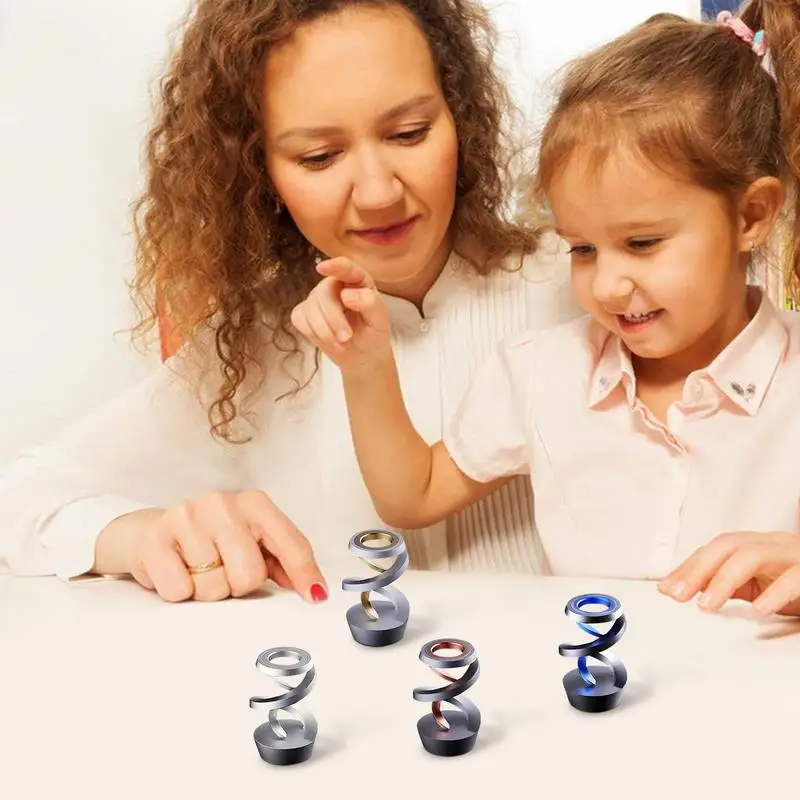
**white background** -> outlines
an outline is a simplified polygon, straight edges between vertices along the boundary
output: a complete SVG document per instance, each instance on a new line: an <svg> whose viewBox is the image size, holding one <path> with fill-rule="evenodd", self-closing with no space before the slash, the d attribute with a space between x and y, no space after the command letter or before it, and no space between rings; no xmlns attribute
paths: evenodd
<svg viewBox="0 0 800 800"><path fill-rule="evenodd" d="M129 205L140 183L139 158L149 112L149 92L168 45L168 28L183 15L188 0L0 0L0 369L0 462L11 457L21 448L45 440L69 420L147 373L158 361L155 353L145 357L131 348L126 334L114 334L135 321L125 284L133 269ZM629 0L614 4L595 0L487 0L502 31L501 60L509 74L517 101L528 111L540 116L548 76L568 59L662 10L698 17L700 0Z"/></svg>

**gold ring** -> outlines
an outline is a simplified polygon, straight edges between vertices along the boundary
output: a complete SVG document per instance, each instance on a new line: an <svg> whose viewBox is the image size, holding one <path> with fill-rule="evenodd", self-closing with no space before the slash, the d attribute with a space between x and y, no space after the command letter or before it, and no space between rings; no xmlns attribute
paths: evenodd
<svg viewBox="0 0 800 800"><path fill-rule="evenodd" d="M221 560L218 559L195 566L187 565L188 572L191 574L197 574L212 571L222 566Z"/></svg>

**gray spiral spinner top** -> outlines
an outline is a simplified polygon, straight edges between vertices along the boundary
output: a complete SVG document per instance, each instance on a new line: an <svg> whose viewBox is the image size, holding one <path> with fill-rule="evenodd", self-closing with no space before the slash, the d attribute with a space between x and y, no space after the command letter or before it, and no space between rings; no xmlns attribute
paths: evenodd
<svg viewBox="0 0 800 800"><path fill-rule="evenodd" d="M270 763L282 765L296 763L310 757L318 728L317 721L311 713L299 711L293 706L307 696L316 681L316 671L309 653L299 648L289 647L274 647L260 653L256 661L256 669L270 677L285 691L268 697L259 696L251 697L249 703L251 708L269 708L268 720L254 731L255 741L262 759ZM300 682L295 686L281 679L302 676ZM276 663L278 659L293 659L294 663ZM290 719L283 721L279 718L280 712Z"/></svg>

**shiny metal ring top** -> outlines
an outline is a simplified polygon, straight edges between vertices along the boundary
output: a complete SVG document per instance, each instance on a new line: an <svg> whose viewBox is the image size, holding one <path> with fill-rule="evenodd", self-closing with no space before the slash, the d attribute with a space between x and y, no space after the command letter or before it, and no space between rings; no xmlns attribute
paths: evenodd
<svg viewBox="0 0 800 800"><path fill-rule="evenodd" d="M627 681L627 671L621 661L613 655L605 652L620 640L626 629L627 624L620 602L615 598L609 595L593 593L576 596L569 601L565 608L566 616L577 623L579 628L595 638L591 641L579 644L559 644L559 654L568 657L576 657L578 661L578 671L586 686L595 686L597 682L587 666L587 658L592 658L608 666L613 672L613 684L621 689ZM599 624L613 622L609 630L605 632L594 629L591 624ZM600 606L602 610L590 610L586 606Z"/></svg>
<svg viewBox="0 0 800 800"><path fill-rule="evenodd" d="M448 703L464 713L466 729L477 732L481 723L480 710L467 698L459 697L474 684L480 673L478 658L474 648L469 642L459 639L436 639L428 642L420 649L419 658L422 663L429 667L440 677L448 683L444 686L435 688L421 687L413 689L413 696L416 701L431 702L433 719L440 730L445 731L450 730L450 725L441 710L441 703ZM454 677L441 670L468 667L460 677ZM441 650L456 650L456 655L442 655Z"/></svg>
<svg viewBox="0 0 800 800"><path fill-rule="evenodd" d="M250 697L249 704L251 708L269 708L268 723L269 731L276 740L291 744L288 739L293 738L300 744L305 740L314 742L317 732L317 721L310 713L297 711L294 705L307 696L315 683L316 671L309 653L299 648L289 647L274 647L260 653L256 661L256 669L270 677L285 691L268 697ZM279 720L279 712L284 714L300 723L300 728L293 727L290 735ZM294 678L301 676L300 682L296 685L286 682L283 678ZM278 663L278 660L292 660L293 663Z"/></svg>
<svg viewBox="0 0 800 800"><path fill-rule="evenodd" d="M379 614L370 600L370 593L375 592L390 602L394 608L393 614L399 622L407 620L410 613L410 606L404 595L397 590L390 587L409 567L409 557L404 539L396 533L379 529L370 529L354 534L349 541L348 550L379 574L375 577L361 578L346 578L342 580L342 589L346 591L361 591L361 602L364 612L369 620L375 621L379 619ZM394 557L396 561L387 569L374 563L369 559L384 559ZM385 542L384 546L370 546L367 542Z"/></svg>

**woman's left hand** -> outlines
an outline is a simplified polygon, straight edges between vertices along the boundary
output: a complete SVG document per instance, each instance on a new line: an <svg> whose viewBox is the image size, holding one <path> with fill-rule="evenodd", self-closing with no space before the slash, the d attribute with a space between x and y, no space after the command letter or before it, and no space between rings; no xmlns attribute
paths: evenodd
<svg viewBox="0 0 800 800"><path fill-rule="evenodd" d="M741 599L752 603L754 610L761 614L777 613L800 617L800 535L780 532L768 533L736 532L720 535L696 551L658 584L658 590L681 602L689 601L699 592L698 604L703 610L717 611L730 599Z"/></svg>

